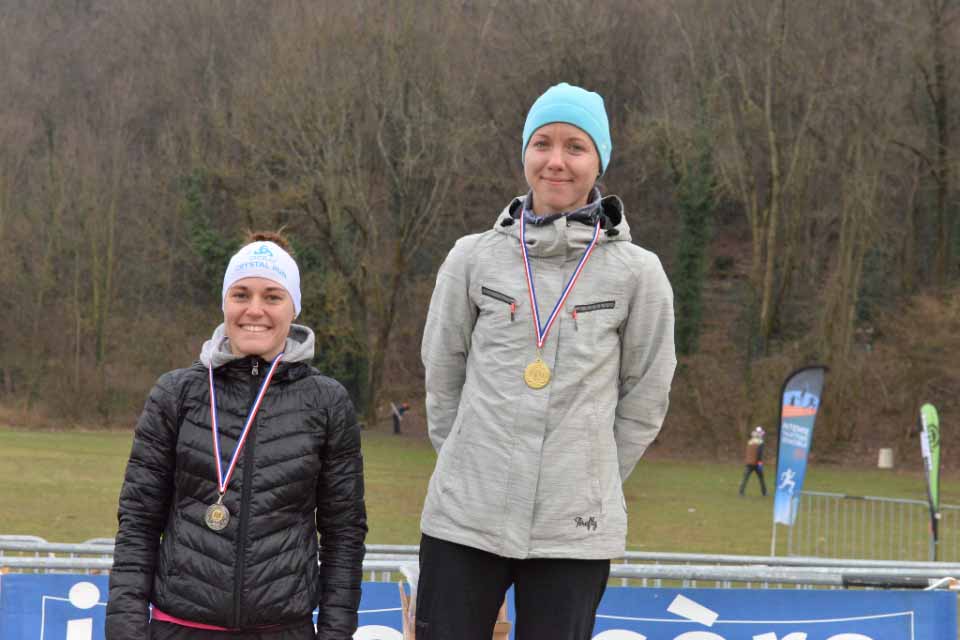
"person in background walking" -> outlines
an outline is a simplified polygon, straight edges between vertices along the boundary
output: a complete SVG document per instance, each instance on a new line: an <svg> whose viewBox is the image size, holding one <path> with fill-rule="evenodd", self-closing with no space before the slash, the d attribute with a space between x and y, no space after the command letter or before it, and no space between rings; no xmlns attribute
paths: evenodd
<svg viewBox="0 0 960 640"><path fill-rule="evenodd" d="M675 366L673 292L657 256L633 243L620 198L601 194L597 181L609 165L612 143L602 96L565 83L549 88L531 107L523 130L521 156L529 193L508 203L491 230L460 238L441 265L429 309L422 344L429 434L438 456L421 519L420 571L415 623L418 640L489 640L506 590L514 585L517 640L584 640L592 637L597 606L605 590L611 559L624 555L628 518L622 485L662 426Z"/></svg>
<svg viewBox="0 0 960 640"><path fill-rule="evenodd" d="M392 417L393 423L393 433L398 436L401 432L401 424L404 414L409 408L409 404L405 402L401 403L398 405L391 402Z"/></svg>
<svg viewBox="0 0 960 640"><path fill-rule="evenodd" d="M747 443L745 453L745 471L739 489L739 495L743 497L749 477L752 473L756 473L760 486L762 495L766 497L767 493L763 473L763 459L764 431L761 426L757 426L753 431Z"/></svg>
<svg viewBox="0 0 960 640"><path fill-rule="evenodd" d="M253 234L228 265L222 287L223 322L202 347L199 363L163 374L151 391L136 428L119 500L119 520L106 616L106 640L198 640L218 637L251 640L349 640L357 629L366 524L360 434L350 397L340 384L309 366L315 350L313 330L292 322L301 311L299 271L281 236L271 233ZM319 608L316 631L311 616Z"/></svg>

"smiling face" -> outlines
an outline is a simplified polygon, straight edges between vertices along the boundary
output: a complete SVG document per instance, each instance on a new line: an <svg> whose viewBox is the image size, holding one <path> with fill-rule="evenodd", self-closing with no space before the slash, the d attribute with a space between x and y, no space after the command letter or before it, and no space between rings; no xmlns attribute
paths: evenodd
<svg viewBox="0 0 960 640"><path fill-rule="evenodd" d="M524 172L526 180L533 192L534 212L539 215L568 212L584 206L600 172L600 159L593 142L589 135L577 127L566 123L552 123L537 129L531 137L524 154Z"/></svg>
<svg viewBox="0 0 960 640"><path fill-rule="evenodd" d="M245 278L236 282L228 289L224 303L224 322L231 349L234 354L243 356L256 355L271 361L283 348L295 315L292 298L286 290L276 282L263 278Z"/></svg>

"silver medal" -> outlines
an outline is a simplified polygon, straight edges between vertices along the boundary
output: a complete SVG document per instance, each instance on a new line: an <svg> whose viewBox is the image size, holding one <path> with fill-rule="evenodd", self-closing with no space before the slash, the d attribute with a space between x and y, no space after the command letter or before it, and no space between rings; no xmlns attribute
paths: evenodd
<svg viewBox="0 0 960 640"><path fill-rule="evenodd" d="M219 494L217 502L206 509L204 516L204 521L207 527L213 531L218 532L223 530L228 526L230 519L230 512L223 504L223 498L235 469L240 454L260 406L262 400L277 368L284 354L281 352L275 357L265 378L261 385L253 405L250 409L238 442L232 455L226 473L222 470L217 413L216 393L214 381L213 366L208 367L208 374L213 454L216 466ZM254 365L254 376L258 371L258 360Z"/></svg>

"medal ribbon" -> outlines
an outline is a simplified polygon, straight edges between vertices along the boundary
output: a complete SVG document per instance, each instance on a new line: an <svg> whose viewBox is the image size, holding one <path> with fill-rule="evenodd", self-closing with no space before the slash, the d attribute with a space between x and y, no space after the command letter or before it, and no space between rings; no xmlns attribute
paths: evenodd
<svg viewBox="0 0 960 640"><path fill-rule="evenodd" d="M253 405L250 410L234 452L232 456L225 477L223 473L219 442L219 435L215 389L213 374L213 367L208 367L208 373L210 397L211 422L214 454L218 478L218 489L221 496L225 494L228 485L235 469L239 455L244 446L245 442L265 394L275 372L283 356L282 351L274 359L261 385Z"/></svg>
<svg viewBox="0 0 960 640"><path fill-rule="evenodd" d="M545 325L541 324L534 283L531 264L525 239L526 220L521 215L520 238L521 250L523 258L528 289L537 336L537 347L539 352L545 342L548 334L565 301L575 284L598 241L600 229L600 220L595 224L593 236L570 279L567 283L561 295L549 317Z"/></svg>

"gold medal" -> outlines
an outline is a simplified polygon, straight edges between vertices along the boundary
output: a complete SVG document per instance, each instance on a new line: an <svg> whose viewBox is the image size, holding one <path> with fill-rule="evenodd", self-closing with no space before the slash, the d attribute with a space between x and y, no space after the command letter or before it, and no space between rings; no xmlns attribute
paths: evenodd
<svg viewBox="0 0 960 640"><path fill-rule="evenodd" d="M542 359L541 351L548 334L592 252L597 245L601 224L599 220L595 223L592 240L586 249L577 266L566 285L545 324L541 325L538 303L534 285L532 268L528 253L526 241L526 217L521 213L520 235L519 239L527 286L531 304L531 315L536 335L537 358L525 368L523 377L526 384L533 389L541 389L549 384L551 377L550 369Z"/></svg>
<svg viewBox="0 0 960 640"><path fill-rule="evenodd" d="M551 372L545 362L538 356L535 361L527 366L524 372L524 381L531 389L540 389L546 386L550 382Z"/></svg>
<svg viewBox="0 0 960 640"><path fill-rule="evenodd" d="M221 495L217 503L210 505L205 512L204 519L206 525L213 531L221 531L227 527L230 519L230 515L229 511L222 503L223 496Z"/></svg>

